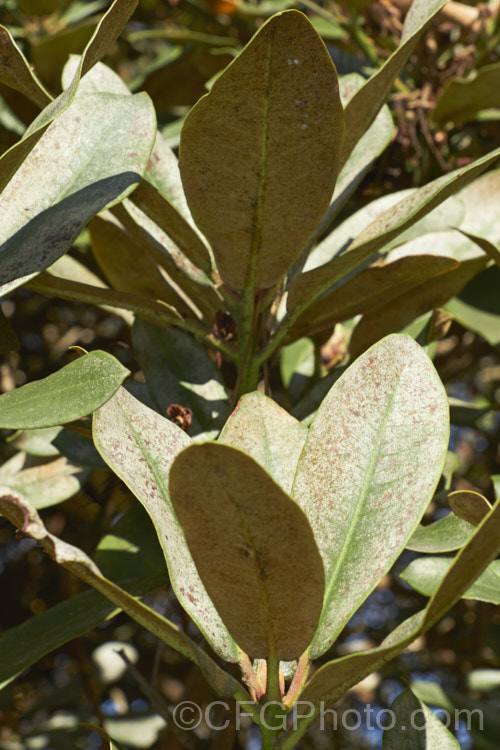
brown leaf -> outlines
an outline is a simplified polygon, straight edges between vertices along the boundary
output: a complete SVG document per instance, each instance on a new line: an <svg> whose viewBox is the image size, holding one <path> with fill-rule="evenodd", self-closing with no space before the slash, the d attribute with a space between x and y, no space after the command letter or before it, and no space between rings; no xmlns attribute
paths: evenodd
<svg viewBox="0 0 500 750"><path fill-rule="evenodd" d="M199 101L187 116L181 135L179 165L186 195L194 219L211 244L221 276L230 287L241 290L250 281L252 286L267 288L278 282L297 257L329 204L333 193L343 135L343 111L339 96L336 71L322 40L302 13L291 9L270 19L214 84L211 92Z"/></svg>
<svg viewBox="0 0 500 750"><path fill-rule="evenodd" d="M191 445L178 455L171 468L169 486L171 498L199 574L208 593L233 638L252 657L262 658L272 655L281 660L290 660L299 656L307 647L317 626L323 600L324 582L323 565L306 517L297 505L250 456L230 446L213 443Z"/></svg>

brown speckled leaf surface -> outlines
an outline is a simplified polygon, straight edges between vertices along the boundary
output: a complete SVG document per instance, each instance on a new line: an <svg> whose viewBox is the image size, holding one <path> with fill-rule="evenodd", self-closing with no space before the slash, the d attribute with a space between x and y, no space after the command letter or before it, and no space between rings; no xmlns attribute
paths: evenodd
<svg viewBox="0 0 500 750"><path fill-rule="evenodd" d="M200 579L189 551L181 528L171 505L168 487L168 475L174 458L180 451L191 443L191 439L177 426L133 397L123 387L107 404L95 413L93 431L96 447L106 462L143 504L154 524L167 561L172 585L179 600L184 608L200 628L212 647L226 660L238 661L238 649L216 611Z"/></svg>
<svg viewBox="0 0 500 750"><path fill-rule="evenodd" d="M172 500L203 582L234 639L250 656L263 658L272 655L281 660L297 659L307 647L315 631L321 609L324 587L323 565L307 519L298 506L251 457L233 447L217 443L205 443L191 446L180 453L172 465L169 484Z"/></svg>
<svg viewBox="0 0 500 750"><path fill-rule="evenodd" d="M187 199L194 219L210 242L223 280L233 288L241 290L250 277L258 287L269 287L276 283L293 263L329 204L333 193L343 135L343 112L339 97L336 71L323 42L304 15L293 10L278 14L269 20L214 84L210 93L201 99L187 116L181 135L179 165Z"/></svg>
<svg viewBox="0 0 500 750"><path fill-rule="evenodd" d="M393 335L382 340L359 358L333 386L317 413L300 459L293 488L293 496L308 516L325 565L326 581L325 601L320 623L310 650L312 658L319 656L332 644L348 620L389 569L418 524L439 480L446 455L449 435L448 401L443 386L429 358L412 339L405 335Z"/></svg>

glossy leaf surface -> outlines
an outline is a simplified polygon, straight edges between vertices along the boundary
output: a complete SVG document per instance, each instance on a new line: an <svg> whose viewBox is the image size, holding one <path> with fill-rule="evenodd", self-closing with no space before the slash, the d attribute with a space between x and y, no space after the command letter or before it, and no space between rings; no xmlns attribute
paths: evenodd
<svg viewBox="0 0 500 750"><path fill-rule="evenodd" d="M27 384L0 396L0 424L1 428L20 429L32 429L57 425L78 419L92 412L103 404L114 394L129 372L116 358L105 352L96 350L79 358L43 379Z"/></svg>
<svg viewBox="0 0 500 750"><path fill-rule="evenodd" d="M214 649L225 659L235 662L238 658L237 647L215 609L201 581L186 543L185 536L173 509L168 488L168 477L173 460L180 451L191 443L191 439L177 426L140 402L122 388L105 406L97 411L94 417L93 434L96 447L107 464L125 483L147 510L153 522L167 562L172 585L181 604L202 631Z"/></svg>
<svg viewBox="0 0 500 750"><path fill-rule="evenodd" d="M0 281L4 294L48 267L68 249L86 222L107 205L123 198L137 185L148 163L155 132L155 117L151 102L145 93L133 98L108 94L90 94L85 97L78 97L67 111L59 117L45 133L3 192L0 207Z"/></svg>
<svg viewBox="0 0 500 750"><path fill-rule="evenodd" d="M323 564L306 517L298 506L253 459L238 449L218 443L205 443L187 448L181 452L172 465L169 484L172 501L200 575L213 602L235 640L251 657L264 658L270 656L282 660L290 660L301 655L306 648L316 628L322 605L324 586Z"/></svg>
<svg viewBox="0 0 500 750"><path fill-rule="evenodd" d="M299 462L292 493L308 517L325 564L326 578L325 600L321 620L310 650L311 657L318 657L332 644L349 618L391 566L415 529L438 483L446 455L449 433L448 406L444 389L429 359L416 343L407 336L390 336L380 342L358 359L334 385L323 402L309 430L309 434Z"/></svg>
<svg viewBox="0 0 500 750"><path fill-rule="evenodd" d="M209 94L202 98L188 114L181 135L179 164L187 200L196 223L210 241L222 279L232 288L241 289L250 282L253 287L270 287L280 279L296 259L329 203L334 189L343 134L343 116L335 68L321 39L303 14L293 10L276 15L265 24L242 52L215 82Z"/></svg>

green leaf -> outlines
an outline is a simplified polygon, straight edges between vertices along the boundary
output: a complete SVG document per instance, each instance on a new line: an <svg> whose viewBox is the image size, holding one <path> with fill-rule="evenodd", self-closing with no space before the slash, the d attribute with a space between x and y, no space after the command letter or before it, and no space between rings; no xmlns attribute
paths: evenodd
<svg viewBox="0 0 500 750"><path fill-rule="evenodd" d="M306 387L308 381L315 371L315 351L314 342L309 338L300 338L293 343L281 349L280 360L280 370L282 381L288 393L288 395L292 403L296 403L300 398ZM306 332L312 333L311 327Z"/></svg>
<svg viewBox="0 0 500 750"><path fill-rule="evenodd" d="M479 493L471 491L464 490L453 492L447 497L451 508L455 515L473 525L477 527L491 509L491 505L487 499Z"/></svg>
<svg viewBox="0 0 500 750"><path fill-rule="evenodd" d="M414 50L418 41L431 21L445 4L446 0L414 0L406 17L400 45L381 67L356 93L351 99L346 107L345 116L346 129L341 161L343 165L363 135L368 129L382 107L386 102L395 79Z"/></svg>
<svg viewBox="0 0 500 750"><path fill-rule="evenodd" d="M171 468L169 484L172 501L200 576L213 602L235 640L251 657L290 660L298 657L305 651L316 628L322 605L324 586L323 564L306 517L296 504L250 456L232 447L218 443L205 443L188 447L177 456Z"/></svg>
<svg viewBox="0 0 500 750"><path fill-rule="evenodd" d="M116 358L105 352L97 350L84 355L43 379L30 383L0 396L0 427L14 429L32 429L57 425L78 419L92 412L103 404L114 394L129 372Z"/></svg>
<svg viewBox="0 0 500 750"><path fill-rule="evenodd" d="M32 430L24 430L12 441L12 445L19 451L23 451L29 455L38 456L55 456L59 454L58 449L54 446L52 442L63 428L58 425L53 427L43 428Z"/></svg>
<svg viewBox="0 0 500 750"><path fill-rule="evenodd" d="M137 318L132 330L134 348L147 382L152 398L160 413L166 416L168 407L175 404L192 409L193 421L189 432L193 437L202 434L206 440L217 436L229 414L229 401L220 373L207 352L194 338L181 331L159 327Z"/></svg>
<svg viewBox="0 0 500 750"><path fill-rule="evenodd" d="M102 460L96 450L90 437L79 433L71 429L59 426L30 430L24 430L11 443L17 450L22 451L32 456L52 457L62 455L73 463L90 468L106 468L106 464Z"/></svg>
<svg viewBox="0 0 500 750"><path fill-rule="evenodd" d="M495 163L500 158L500 147L464 168L444 175L412 193L387 210L364 229L342 254L323 265L299 276L291 284L287 305L289 310L304 306L318 298L321 294L368 260L380 249L389 245L407 229L439 205L452 194L457 192L470 182L489 166Z"/></svg>
<svg viewBox="0 0 500 750"><path fill-rule="evenodd" d="M161 575L166 580L167 574L163 553L160 545L155 542L154 528L147 513L141 505L137 503L124 513L99 542L95 551L94 560L104 575L112 580L126 580L144 576Z"/></svg>
<svg viewBox="0 0 500 750"><path fill-rule="evenodd" d="M451 313L460 324L482 336L487 342L496 347L500 346L500 299L498 293L500 278L500 269L496 266L490 266L479 273L459 292L459 296L449 301L446 306L446 310Z"/></svg>
<svg viewBox="0 0 500 750"><path fill-rule="evenodd" d="M29 127L21 140L12 146L0 159L0 191L4 188L54 119L61 115L71 104L76 94L80 78L88 71L111 49L126 23L136 8L138 0L115 0L99 23L92 37L88 43L81 58L79 66L69 86L63 93L50 103L46 107Z"/></svg>
<svg viewBox="0 0 500 750"><path fill-rule="evenodd" d="M146 94L138 94L134 98L104 94L92 94L76 99L43 136L3 192L0 207L1 234L0 259L0 283L4 285L3 293L21 284L49 266L69 248L87 221L106 206L120 200L134 189L147 166L155 133L155 117L151 101Z"/></svg>
<svg viewBox="0 0 500 750"><path fill-rule="evenodd" d="M322 404L309 430L309 434L298 464L292 495L302 507L309 519L325 565L326 577L325 601L319 626L310 650L311 659L320 656L333 643L347 621L390 568L416 527L439 481L447 450L449 434L448 405L443 386L429 359L409 336L388 336L354 362L332 388Z"/></svg>
<svg viewBox="0 0 500 750"><path fill-rule="evenodd" d="M163 301L110 289L104 286L96 286L68 280L54 275L48 272L43 272L27 283L28 288L39 293L86 304L93 304L112 311L116 315L122 318L126 323L131 324L133 319L128 312L129 311L161 325L179 325L183 318L175 308Z"/></svg>
<svg viewBox="0 0 500 750"><path fill-rule="evenodd" d="M238 448L249 455L262 466L265 470L285 492L290 493L299 457L307 436L307 429L273 400L258 392L243 395L225 425L219 437L219 442Z"/></svg>
<svg viewBox="0 0 500 750"><path fill-rule="evenodd" d="M92 590L77 594L34 617L30 618L20 625L5 632L0 637L0 649L2 653L0 664L0 689L4 687L27 668L59 646L86 632L119 611L117 607L96 591ZM122 584L133 596L141 596L169 583L160 547L151 542L152 527L146 514L140 506L136 506L126 513L99 543L95 559L107 577Z"/></svg>
<svg viewBox="0 0 500 750"><path fill-rule="evenodd" d="M205 299L199 297L203 294L211 295L219 304L219 298L215 295L212 283L205 273L191 262L178 247L170 236L130 200L126 199L120 206L115 207L113 212L137 243L146 249L153 259L163 266L170 278L181 287L183 291L195 300L201 310Z"/></svg>
<svg viewBox="0 0 500 750"><path fill-rule="evenodd" d="M157 132L151 158L144 176L148 183L140 185L134 196L134 202L160 227L164 228L181 249L193 263L203 269L208 270L211 264L211 259L204 240L194 224L185 198L176 157L159 132ZM77 94L103 92L130 95L131 93L122 79L112 70L102 63L98 63L82 80ZM67 63L63 72L63 87L69 84L78 66L79 56L73 56ZM147 193L149 182L153 187Z"/></svg>
<svg viewBox="0 0 500 750"><path fill-rule="evenodd" d="M6 27L0 25L0 47L2 51L2 55L0 61L0 82L20 92L42 108L50 102L52 98L35 75L28 62L19 48L16 44L9 31Z"/></svg>
<svg viewBox="0 0 500 750"><path fill-rule="evenodd" d="M90 93L109 93L125 95L131 95L132 93L124 81L112 68L101 62L97 62L80 80L76 95L77 96ZM77 54L72 54L64 66L61 77L61 83L64 90L70 86L77 72L82 60L82 56Z"/></svg>
<svg viewBox="0 0 500 750"><path fill-rule="evenodd" d="M460 750L460 746L457 740L433 712L408 688L399 694L391 706L388 723L383 734L382 750L424 750Z"/></svg>
<svg viewBox="0 0 500 750"><path fill-rule="evenodd" d="M453 315L454 319L464 327L479 334L490 344L496 348L500 348L500 315L493 314L465 302L457 296L448 302L445 309Z"/></svg>
<svg viewBox="0 0 500 750"><path fill-rule="evenodd" d="M303 14L293 10L273 16L260 30L241 53L215 82L210 93L201 99L186 117L181 136L179 164L188 203L195 221L210 242L223 280L232 288L269 287L279 281L297 257L329 204L334 188L343 133L343 117L335 68L321 39Z"/></svg>
<svg viewBox="0 0 500 750"><path fill-rule="evenodd" d="M443 90L437 101L436 106L432 113L432 118L438 122L445 122L450 121L462 123L472 119L479 110L500 107L500 63L493 63L474 71L466 78L451 77L446 80Z"/></svg>
<svg viewBox="0 0 500 750"><path fill-rule="evenodd" d="M465 215L459 227L462 232L484 237L496 243L500 242L500 217L498 213L498 203L500 195L500 169L494 169L482 175L460 191L459 196L465 206Z"/></svg>
<svg viewBox="0 0 500 750"><path fill-rule="evenodd" d="M496 500L500 500L500 475L496 474L491 476L491 480L493 485L494 492Z"/></svg>
<svg viewBox="0 0 500 750"><path fill-rule="evenodd" d="M469 540L475 529L473 525L451 513L436 521L425 526L419 525L406 545L406 548L417 552L436 553L450 552L461 548Z"/></svg>
<svg viewBox="0 0 500 750"><path fill-rule="evenodd" d="M304 273L323 265L342 253L353 241L358 234L386 211L395 205L405 197L412 194L413 190L407 189L390 193L372 201L355 212L333 229L310 253L304 266Z"/></svg>
<svg viewBox="0 0 500 750"><path fill-rule="evenodd" d="M346 32L343 27L324 17L316 15L311 18L311 22L316 31L323 39L330 40L339 40L346 37ZM281 2L280 10L286 7L285 2Z"/></svg>
<svg viewBox="0 0 500 750"><path fill-rule="evenodd" d="M317 383L311 389L292 410L292 415L299 420L307 427L312 423L318 408L332 386L341 376L347 367L336 366L330 372Z"/></svg>
<svg viewBox="0 0 500 750"><path fill-rule="evenodd" d="M476 402L469 402L451 397L449 398L450 408L450 420L452 424L460 426L472 426L479 419L490 411L493 407L484 398L479 397Z"/></svg>
<svg viewBox="0 0 500 750"><path fill-rule="evenodd" d="M225 660L238 661L238 649L217 612L202 583L188 548L183 531L173 510L168 489L168 477L171 465L178 452L191 443L190 439L179 427L135 399L122 388L94 415L93 434L96 447L104 460L136 496L146 509L153 522L168 565L171 583L182 606L199 627L211 645Z"/></svg>
<svg viewBox="0 0 500 750"><path fill-rule="evenodd" d="M14 474L10 473L7 465L7 475L5 472L6 464L0 468L0 484L7 485L25 496L28 501L36 508L40 509L52 506L62 502L76 494L88 477L89 472L76 465L71 464L64 456L51 462L39 465L24 467Z"/></svg>
<svg viewBox="0 0 500 750"><path fill-rule="evenodd" d="M453 563L453 558L427 556L416 559L409 564L400 575L403 580L422 595L431 596L436 592ZM500 605L500 561L494 561L461 596L465 599L475 599Z"/></svg>
<svg viewBox="0 0 500 750"><path fill-rule="evenodd" d="M500 669L475 669L467 674L467 685L469 689L474 690L485 690L483 691L498 690L500 687Z"/></svg>

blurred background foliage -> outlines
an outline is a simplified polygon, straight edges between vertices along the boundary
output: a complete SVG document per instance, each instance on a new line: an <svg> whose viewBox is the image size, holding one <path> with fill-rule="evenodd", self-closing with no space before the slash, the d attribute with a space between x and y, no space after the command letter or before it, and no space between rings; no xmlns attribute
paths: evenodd
<svg viewBox="0 0 500 750"><path fill-rule="evenodd" d="M106 747L108 743L80 723L104 724L112 736L131 748L258 748L259 741L250 725L237 739L233 726L210 737L206 726L182 736L161 714L183 699L206 704L215 697L197 670L120 614L98 628L52 652L0 693L0 750L62 750ZM175 151L185 113L271 14L293 6L306 12L328 46L339 73L359 72L369 76L398 45L407 1L339 2L271 0L240 2L236 0L143 0L106 63L119 73L132 91L145 90L154 100L160 128ZM398 79L389 103L396 125L392 142L364 179L345 210L345 216L379 196L424 183L481 156L497 146L500 126L500 1L482 3L449 3L419 44L403 74ZM462 600L433 631L421 638L380 673L369 677L346 695L338 712L369 703L377 710L389 705L406 681L417 684L420 696L434 706L482 706L488 719L483 732L460 727L457 735L463 749L497 750L500 733L500 614L493 604ZM443 334L434 351L434 361L450 396L458 401L453 412L449 484L440 488L426 516L435 520L446 512L446 489L477 489L493 501L496 495L490 477L499 473L500 335L480 336L480 325L465 327L445 316ZM20 288L0 305L5 318L15 317L21 348L2 357L0 383L3 392L56 370L72 345L110 350L142 381L130 340L130 330L120 317L86 305L47 299ZM3 0L0 4L0 22L7 26L49 92L59 94L62 69L70 53L81 53L108 3L104 0ZM16 541L9 525L0 524L1 629L5 631L80 591L81 584L46 558L31 540ZM90 553L117 517L132 506L133 498L105 468L85 471L69 499L45 511L47 529ZM334 651L341 655L379 642L397 623L422 607L424 599L396 576L416 555L406 550L391 577L384 580L346 628ZM304 387L342 362L348 340L348 327L339 325L322 349L319 370L308 338L286 351L273 377L273 397L289 406L298 400ZM0 83L0 153L14 143L37 114L35 105ZM381 732L361 728L356 731L315 731L301 742L301 748L380 748ZM482 300L493 314L492 327L498 326L498 268L469 284L461 295L462 302ZM27 468L46 462L49 442L30 446L29 436L3 433L2 460L13 457L16 444L27 452ZM148 604L195 633L171 591L162 590L147 598ZM116 641L129 647L129 667L114 662L107 643ZM91 264L87 237L83 233L73 254Z"/></svg>

